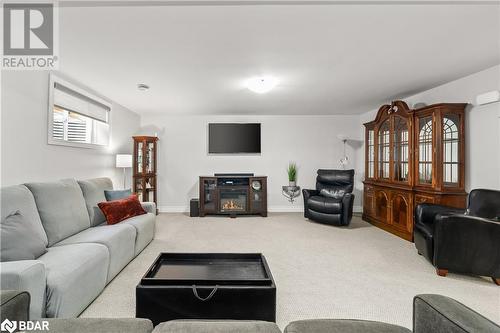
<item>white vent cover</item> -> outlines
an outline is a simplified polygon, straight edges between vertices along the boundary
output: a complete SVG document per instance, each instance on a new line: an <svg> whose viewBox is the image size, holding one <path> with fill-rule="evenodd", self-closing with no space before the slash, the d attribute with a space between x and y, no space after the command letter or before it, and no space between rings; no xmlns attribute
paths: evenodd
<svg viewBox="0 0 500 333"><path fill-rule="evenodd" d="M500 101L500 91L494 90L496 91L491 91L477 96L476 99L476 104L479 105L483 105L493 103Z"/></svg>

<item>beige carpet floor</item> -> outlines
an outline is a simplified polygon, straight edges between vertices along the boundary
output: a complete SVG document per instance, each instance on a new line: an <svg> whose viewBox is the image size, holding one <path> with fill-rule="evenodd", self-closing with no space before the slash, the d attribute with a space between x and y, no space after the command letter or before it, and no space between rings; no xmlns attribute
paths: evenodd
<svg viewBox="0 0 500 333"><path fill-rule="evenodd" d="M487 278L450 274L445 278L437 276L433 267L421 256L417 255L413 244L376 228L356 217L349 228L339 228L310 222L298 213L274 213L267 218L255 217L243 217L232 219L220 217L191 218L183 214L160 214L157 219L157 230L155 240L114 279L101 294L83 313L81 317L135 317L135 287L147 269L160 252L261 252L265 255L277 285L277 323L282 329L289 321L312 318L354 318L383 321L412 328L412 297L421 293L436 293L453 297L500 324L500 287L496 286Z"/></svg>

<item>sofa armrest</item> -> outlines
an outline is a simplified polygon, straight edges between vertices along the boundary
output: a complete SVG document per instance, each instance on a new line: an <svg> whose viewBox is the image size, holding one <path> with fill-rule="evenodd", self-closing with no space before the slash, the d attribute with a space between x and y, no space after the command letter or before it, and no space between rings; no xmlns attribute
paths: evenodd
<svg viewBox="0 0 500 333"><path fill-rule="evenodd" d="M25 291L11 290L1 290L0 293L1 304L0 313L0 322L2 322L6 319L13 321L28 321L29 319L30 297L29 293Z"/></svg>
<svg viewBox="0 0 500 333"><path fill-rule="evenodd" d="M416 206L414 214L415 224L422 224L433 225L436 215L441 214L464 214L466 210L447 206L431 204L427 203L421 203Z"/></svg>
<svg viewBox="0 0 500 333"><path fill-rule="evenodd" d="M146 212L151 213L156 215L156 206L155 202L141 202L141 204L143 208Z"/></svg>
<svg viewBox="0 0 500 333"><path fill-rule="evenodd" d="M441 295L427 294L415 296L413 302L413 333L443 332L498 332L500 327L478 313L455 300Z"/></svg>
<svg viewBox="0 0 500 333"><path fill-rule="evenodd" d="M30 310L30 319L36 319L41 318L45 315L44 303L45 305L46 273L45 266L41 261L35 260L25 260L19 261L4 262L0 263L0 272L1 290L20 290L27 291L29 294L31 299Z"/></svg>
<svg viewBox="0 0 500 333"><path fill-rule="evenodd" d="M353 206L355 195L351 193L346 193L343 198L342 201L342 225L349 225L350 221L351 221L353 213Z"/></svg>
<svg viewBox="0 0 500 333"><path fill-rule="evenodd" d="M496 278L500 278L500 257L491 254L500 253L500 223L483 218L461 215L438 214L435 219L434 248L434 254L433 261L435 266L440 269L444 269L460 273L471 273L477 275L487 276Z"/></svg>
<svg viewBox="0 0 500 333"><path fill-rule="evenodd" d="M303 195L304 211L304 217L306 218L310 217L308 215L307 202L310 197L319 194L319 191L312 189L303 189L302 191Z"/></svg>

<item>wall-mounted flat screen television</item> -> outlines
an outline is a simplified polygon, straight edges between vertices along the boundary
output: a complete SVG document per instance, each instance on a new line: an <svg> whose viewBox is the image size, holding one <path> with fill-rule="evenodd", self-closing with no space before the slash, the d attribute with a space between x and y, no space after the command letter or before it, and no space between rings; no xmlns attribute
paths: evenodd
<svg viewBox="0 0 500 333"><path fill-rule="evenodd" d="M208 146L209 154L257 154L261 153L261 123L210 123L208 127Z"/></svg>

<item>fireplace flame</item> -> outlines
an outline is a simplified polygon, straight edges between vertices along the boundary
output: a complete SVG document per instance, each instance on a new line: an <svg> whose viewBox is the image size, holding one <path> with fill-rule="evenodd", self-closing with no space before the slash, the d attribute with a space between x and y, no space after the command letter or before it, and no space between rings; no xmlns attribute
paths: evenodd
<svg viewBox="0 0 500 333"><path fill-rule="evenodd" d="M225 202L224 203L222 207L225 210L239 210L243 209L242 205L239 205L237 201L231 199Z"/></svg>

